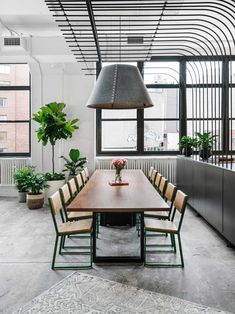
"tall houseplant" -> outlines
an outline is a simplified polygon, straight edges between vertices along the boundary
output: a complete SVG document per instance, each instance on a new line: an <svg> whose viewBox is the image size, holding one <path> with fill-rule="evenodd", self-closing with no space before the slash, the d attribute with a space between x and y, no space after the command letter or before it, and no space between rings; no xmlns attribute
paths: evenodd
<svg viewBox="0 0 235 314"><path fill-rule="evenodd" d="M77 123L80 119L66 120L67 115L64 111L66 105L63 103L52 102L41 107L39 111L33 115L33 120L39 123L40 125L39 129L37 129L37 133L38 141L41 142L45 147L50 141L52 152L52 173L55 174L55 158L54 154L55 150L55 145L58 140L71 138L74 131L78 128Z"/></svg>
<svg viewBox="0 0 235 314"><path fill-rule="evenodd" d="M67 116L63 109L67 106L63 103L52 102L41 107L39 111L33 115L33 120L39 123L40 125L36 132L37 132L38 141L41 142L45 147L49 143L51 144L52 154L52 175L47 174L47 181L49 186L46 190L46 200L50 196L64 184L64 177L59 174L55 173L55 146L57 141L61 139L65 139L71 138L74 131L78 129L77 122L80 120L78 119L67 120Z"/></svg>
<svg viewBox="0 0 235 314"><path fill-rule="evenodd" d="M203 160L207 160L211 157L212 153L212 148L215 141L217 135L213 135L211 132L199 133L201 132L196 132L197 138L197 145L199 148L199 155Z"/></svg>
<svg viewBox="0 0 235 314"><path fill-rule="evenodd" d="M69 178L73 177L77 175L78 171L82 170L84 165L87 161L87 158L85 157L81 157L80 152L78 149L71 149L69 153L69 157L70 159L64 156L61 156L61 158L63 158L65 162L65 170L64 168L63 172L68 172L69 174Z"/></svg>

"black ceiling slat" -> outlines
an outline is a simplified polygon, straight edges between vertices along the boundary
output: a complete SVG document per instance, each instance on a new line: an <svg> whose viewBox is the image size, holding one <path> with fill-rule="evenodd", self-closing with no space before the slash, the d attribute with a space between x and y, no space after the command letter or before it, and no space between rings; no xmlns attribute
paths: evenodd
<svg viewBox="0 0 235 314"><path fill-rule="evenodd" d="M58 23L69 46L73 52L78 51L84 54L84 58L88 60L106 60L138 60L145 61L142 55L146 54L146 60L150 60L153 54L158 56L162 53L172 55L197 55L201 53L205 54L214 55L222 54L227 55L231 55L233 49L235 49L235 21L234 17L235 1L221 1L217 0L205 2L204 0L187 0L183 1L175 0L162 1L148 0L144 1L128 0L79 0L45 0L50 10L58 13L53 15ZM143 44L128 44L127 41L128 36L143 36ZM182 50L182 43L185 39L185 51ZM169 50L164 51L162 47L169 47ZM90 53L97 53L91 58ZM136 53L141 53L141 56L136 57ZM82 61L81 56L75 60ZM109 54L118 54L115 57ZM142 12L137 14L137 10ZM62 5L63 10L60 10Z"/></svg>

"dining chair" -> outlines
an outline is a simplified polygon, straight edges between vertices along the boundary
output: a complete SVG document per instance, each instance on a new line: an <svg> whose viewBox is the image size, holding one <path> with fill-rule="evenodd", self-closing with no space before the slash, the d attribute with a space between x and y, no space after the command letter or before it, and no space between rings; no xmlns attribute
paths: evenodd
<svg viewBox="0 0 235 314"><path fill-rule="evenodd" d="M87 181L88 181L90 177L88 168L86 167L84 167L84 171L86 176Z"/></svg>
<svg viewBox="0 0 235 314"><path fill-rule="evenodd" d="M78 193L79 191L76 183L75 178L73 178L68 181L68 185L70 192L71 198L74 199Z"/></svg>
<svg viewBox="0 0 235 314"><path fill-rule="evenodd" d="M64 221L62 212L63 208L59 191L57 191L50 197L48 199L54 225L56 233L56 237L55 242L51 267L53 270L60 269L87 269L92 267L92 219L81 220L77 221L67 222ZM89 262L82 262L78 265L71 264L70 266L55 266L58 247L58 242L60 238L59 251L60 255L89 255ZM76 246L65 246L65 241L67 236L68 237L72 235L88 235L88 245ZM59 226L57 220L60 219L56 217L59 216L61 221Z"/></svg>
<svg viewBox="0 0 235 314"><path fill-rule="evenodd" d="M160 220L152 218L145 218L144 222L145 224L144 244L145 264L146 266L159 267L184 267L184 261L180 233L186 207L188 196L181 191L177 190L175 199L173 203L173 213L170 221L168 220ZM177 235L180 254L180 258L181 262L180 264L159 263L155 263L147 260L148 254L167 253L176 253L176 248L175 235ZM162 244L164 245L156 244L148 244L146 239L149 239L148 234L149 232L154 233L163 233L170 234L171 238L171 244ZM154 250L148 250L147 247L169 247L169 246L174 248L170 250L163 250L161 251L156 249ZM179 216L176 223L176 213Z"/></svg>
<svg viewBox="0 0 235 314"><path fill-rule="evenodd" d="M71 203L72 199L72 198L68 184L67 183L59 189L60 194L62 203L63 211L65 218L66 221L70 221L74 220L83 219L92 218L92 212L78 212L80 211L72 212L68 212L67 210L67 206Z"/></svg>
<svg viewBox="0 0 235 314"><path fill-rule="evenodd" d="M159 188L161 180L163 176L158 172L155 178L154 185L154 186L157 190L158 192L159 190Z"/></svg>
<svg viewBox="0 0 235 314"><path fill-rule="evenodd" d="M150 179L150 181L153 185L154 184L157 173L157 170L153 169Z"/></svg>
<svg viewBox="0 0 235 314"><path fill-rule="evenodd" d="M88 180L86 176L86 174L84 168L81 172L81 176L83 183L84 186L86 184Z"/></svg>
<svg viewBox="0 0 235 314"><path fill-rule="evenodd" d="M170 217L173 203L176 192L176 186L168 182L165 177L162 177L159 188L160 193L165 201L170 205L168 206L170 206L168 211L148 211L144 212L144 217L151 217L157 219L166 219L170 220Z"/></svg>
<svg viewBox="0 0 235 314"><path fill-rule="evenodd" d="M155 167L151 166L148 173L148 178L150 182L151 180L151 176L154 169L154 168Z"/></svg>
<svg viewBox="0 0 235 314"><path fill-rule="evenodd" d="M76 182L78 191L80 192L84 186L82 178L80 172L77 176L76 174L75 181Z"/></svg>

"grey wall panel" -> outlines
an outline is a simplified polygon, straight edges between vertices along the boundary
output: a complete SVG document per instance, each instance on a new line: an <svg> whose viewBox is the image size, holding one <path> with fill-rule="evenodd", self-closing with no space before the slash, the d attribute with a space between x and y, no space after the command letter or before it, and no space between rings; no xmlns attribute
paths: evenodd
<svg viewBox="0 0 235 314"><path fill-rule="evenodd" d="M179 158L177 159L176 176L176 180L177 186L179 189L183 189L184 187L184 174L185 164L185 160L183 158Z"/></svg>
<svg viewBox="0 0 235 314"><path fill-rule="evenodd" d="M235 173L231 171L224 170L224 194L223 223L223 233L226 238L232 243L235 245Z"/></svg>
<svg viewBox="0 0 235 314"><path fill-rule="evenodd" d="M206 174L205 181L206 182L205 189L205 209L204 216L206 220L220 232L222 232L222 219L223 191L223 169L209 165L205 165L206 170Z"/></svg>
<svg viewBox="0 0 235 314"><path fill-rule="evenodd" d="M206 176L206 169L205 165L206 164L193 162L193 200L192 204L193 208L195 208L200 215L204 216L205 212L205 200Z"/></svg>

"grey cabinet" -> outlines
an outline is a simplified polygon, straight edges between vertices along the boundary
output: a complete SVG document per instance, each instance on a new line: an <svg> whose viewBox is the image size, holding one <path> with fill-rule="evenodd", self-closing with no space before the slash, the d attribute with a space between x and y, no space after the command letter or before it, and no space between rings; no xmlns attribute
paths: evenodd
<svg viewBox="0 0 235 314"><path fill-rule="evenodd" d="M223 220L222 213L223 191L223 172L220 168L209 165L205 165L205 202L204 206L205 206L203 217L215 228L220 232L222 233L222 218Z"/></svg>
<svg viewBox="0 0 235 314"><path fill-rule="evenodd" d="M235 203L234 199L235 193L235 172L227 169L189 158L179 156L177 160L177 186L185 192L189 197L189 204L230 242L235 246Z"/></svg>
<svg viewBox="0 0 235 314"><path fill-rule="evenodd" d="M224 173L224 193L223 214L223 233L226 238L232 243L235 245L235 174L234 172L225 170Z"/></svg>

